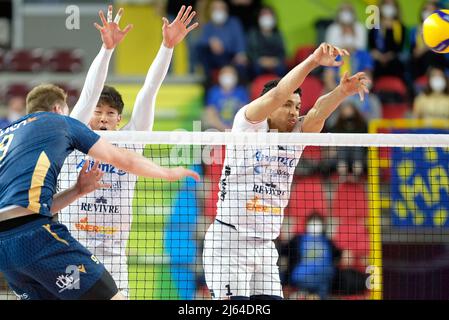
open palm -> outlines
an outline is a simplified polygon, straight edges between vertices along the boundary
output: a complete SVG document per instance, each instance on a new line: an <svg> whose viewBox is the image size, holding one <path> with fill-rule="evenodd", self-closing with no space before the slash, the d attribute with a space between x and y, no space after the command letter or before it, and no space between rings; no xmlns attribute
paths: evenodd
<svg viewBox="0 0 449 320"><path fill-rule="evenodd" d="M133 25L126 25L125 29L121 30L118 23L123 13L123 7L118 12L114 22L106 20L103 11L99 11L99 15L102 22L103 26L101 26L94 22L95 27L100 31L102 39L104 46L108 49L113 49L121 42L128 32L132 29ZM109 6L108 11L108 17L112 17L112 6Z"/></svg>
<svg viewBox="0 0 449 320"><path fill-rule="evenodd" d="M182 6L175 20L170 24L168 20L164 16L163 21L163 25L162 29L163 33L163 41L164 45L168 48L172 48L182 41L188 33L200 25L197 22L189 27L189 25L196 14L195 10L191 12L192 8L190 5L185 11L185 6Z"/></svg>

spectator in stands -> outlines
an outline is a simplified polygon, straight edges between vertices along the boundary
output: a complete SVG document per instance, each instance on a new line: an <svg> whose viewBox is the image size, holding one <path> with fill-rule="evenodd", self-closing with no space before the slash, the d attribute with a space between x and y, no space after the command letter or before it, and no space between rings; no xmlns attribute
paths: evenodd
<svg viewBox="0 0 449 320"><path fill-rule="evenodd" d="M208 128L213 128L222 131L224 131L231 128L233 120L238 110L249 102L249 97L245 87L239 85L239 81L238 74L234 67L230 66L225 66L219 71L218 84L208 90L206 100L206 109L204 122Z"/></svg>
<svg viewBox="0 0 449 320"><path fill-rule="evenodd" d="M337 149L336 158L330 160L330 164L332 168L336 167L340 176L345 176L351 171L356 178L361 175L366 164L366 157L365 148L361 147L338 147ZM330 130L331 132L340 133L367 133L367 123L355 105L351 101L345 100L339 109L338 117L335 125Z"/></svg>
<svg viewBox="0 0 449 320"><path fill-rule="evenodd" d="M238 19L229 15L227 4L221 0L213 0L210 10L211 22L204 25L198 45L198 56L204 68L204 71L208 81L212 80L213 71L219 69L225 65L232 64L238 69L240 77L244 76L246 72L247 61L245 35L242 27Z"/></svg>
<svg viewBox="0 0 449 320"><path fill-rule="evenodd" d="M247 31L257 26L257 13L261 10L262 0L225 0L229 7L229 11L231 15L237 17L246 31Z"/></svg>
<svg viewBox="0 0 449 320"><path fill-rule="evenodd" d="M380 8L380 29L373 28L369 32L369 47L371 54L375 61L374 78L377 78L381 76L388 75L403 77L404 73L404 66L400 59L400 55L403 49L406 36L406 30L400 19L400 9L397 0L382 0Z"/></svg>
<svg viewBox="0 0 449 320"><path fill-rule="evenodd" d="M422 22L430 15L439 8L435 0L424 2L420 13L419 24L411 29L410 34L410 66L412 73L413 81L426 74L427 69L429 66L433 66L441 68L448 68L449 66L448 60L445 55L435 53L428 48L425 44L422 37Z"/></svg>
<svg viewBox="0 0 449 320"><path fill-rule="evenodd" d="M305 234L296 236L290 243L287 250L289 254L289 272L291 279L291 283L307 298L311 298L311 295L317 296L321 299L325 299L329 296L332 286L332 281L335 271L336 266L340 253L326 233L325 219L317 213L313 213L307 218Z"/></svg>
<svg viewBox="0 0 449 320"><path fill-rule="evenodd" d="M430 67L427 74L429 80L427 86L423 92L415 98L413 110L414 116L418 118L430 118L449 119L449 81L443 70L435 67Z"/></svg>
<svg viewBox="0 0 449 320"><path fill-rule="evenodd" d="M13 96L8 99L7 106L7 113L5 117L4 118L0 118L0 129L1 129L7 126L13 122L17 120L26 114L25 106L25 98L22 96Z"/></svg>
<svg viewBox="0 0 449 320"><path fill-rule="evenodd" d="M260 11L258 17L258 27L250 30L248 37L248 54L254 75L255 76L268 73L273 73L280 77L284 76L286 72L285 57L285 49L283 37L278 28L277 23L277 19L274 11L271 7L265 6Z"/></svg>
<svg viewBox="0 0 449 320"><path fill-rule="evenodd" d="M365 26L357 20L356 14L353 5L350 3L343 3L338 10L336 20L327 28L326 32L325 41L331 44L341 48L356 50L366 50L367 46L367 34Z"/></svg>

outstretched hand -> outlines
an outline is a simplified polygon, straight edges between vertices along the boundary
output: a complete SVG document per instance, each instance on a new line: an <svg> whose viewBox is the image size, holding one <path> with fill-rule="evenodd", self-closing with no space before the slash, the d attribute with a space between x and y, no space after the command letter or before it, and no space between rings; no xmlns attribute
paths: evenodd
<svg viewBox="0 0 449 320"><path fill-rule="evenodd" d="M194 171L187 169L183 167L175 167L177 168L168 169L170 170L169 174L168 181L177 181L187 177L190 177L198 181L200 180L200 177L198 173Z"/></svg>
<svg viewBox="0 0 449 320"><path fill-rule="evenodd" d="M371 81L364 72L360 72L356 74L349 78L347 71L342 78L339 85L343 92L347 96L351 96L358 93L361 101L364 101L365 95L369 93L368 85L372 82Z"/></svg>
<svg viewBox="0 0 449 320"><path fill-rule="evenodd" d="M335 61L338 56L344 57L342 56L348 56L351 54L347 50L336 47L327 43L322 43L314 52L312 55L314 62L321 66L334 67L338 67L343 65L343 61Z"/></svg>
<svg viewBox="0 0 449 320"><path fill-rule="evenodd" d="M189 27L189 25L196 14L195 10L191 12L192 8L190 5L185 11L185 6L183 5L180 10L175 20L170 24L168 20L164 17L162 18L163 22L162 30L163 36L163 43L165 47L169 48L173 48L183 40L188 33L198 27L199 23L197 22L193 24Z"/></svg>
<svg viewBox="0 0 449 320"><path fill-rule="evenodd" d="M133 28L132 24L126 26L125 29L121 30L118 24L123 14L123 8L120 8L113 22L112 20L113 10L112 4L108 8L107 21L105 17L103 11L99 11L100 18L103 25L101 26L96 23L93 24L100 32L103 43L106 49L113 49L122 41L129 31Z"/></svg>
<svg viewBox="0 0 449 320"><path fill-rule="evenodd" d="M82 196L101 188L108 188L112 185L108 184L102 184L101 181L104 173L100 170L98 161L95 161L91 169L88 171L91 161L92 160L86 160L78 176L76 186L78 193Z"/></svg>

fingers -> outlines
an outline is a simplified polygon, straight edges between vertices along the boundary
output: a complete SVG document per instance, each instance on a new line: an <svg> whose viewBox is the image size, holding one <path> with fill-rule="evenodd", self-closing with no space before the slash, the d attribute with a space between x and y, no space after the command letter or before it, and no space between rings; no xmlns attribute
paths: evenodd
<svg viewBox="0 0 449 320"><path fill-rule="evenodd" d="M163 17L162 19L164 27L165 27L169 25L169 22L167 18Z"/></svg>
<svg viewBox="0 0 449 320"><path fill-rule="evenodd" d="M113 10L112 5L109 5L108 7L107 18L107 22L110 23L112 22L112 18Z"/></svg>
<svg viewBox="0 0 449 320"><path fill-rule="evenodd" d="M343 76L342 78L342 82L344 82L348 80L348 72L346 71Z"/></svg>
<svg viewBox="0 0 449 320"><path fill-rule="evenodd" d="M122 32L123 35L126 35L129 31L133 29L133 24L129 24L129 26L128 24Z"/></svg>
<svg viewBox="0 0 449 320"><path fill-rule="evenodd" d="M115 15L114 23L116 23L118 25L123 14L124 9L122 8L120 8L116 16Z"/></svg>
<svg viewBox="0 0 449 320"><path fill-rule="evenodd" d="M332 66L337 67L339 67L343 65L345 63L342 61L334 61L332 65Z"/></svg>
<svg viewBox="0 0 449 320"><path fill-rule="evenodd" d="M83 165L82 170L81 168L81 173L86 173L88 168L90 164L90 160L86 160Z"/></svg>
<svg viewBox="0 0 449 320"><path fill-rule="evenodd" d="M101 32L103 31L103 28L101 26L96 23L94 23L95 28Z"/></svg>
<svg viewBox="0 0 449 320"><path fill-rule="evenodd" d="M178 21L176 20L180 20L183 15L185 9L185 5L182 5L182 6L179 12L178 13L178 14L175 20Z"/></svg>
<svg viewBox="0 0 449 320"><path fill-rule="evenodd" d="M188 28L187 31L188 32L192 31L193 30L199 26L199 23L197 22L195 23Z"/></svg>
<svg viewBox="0 0 449 320"><path fill-rule="evenodd" d="M194 10L187 19L184 24L187 26L189 25L196 14L196 13Z"/></svg>
<svg viewBox="0 0 449 320"><path fill-rule="evenodd" d="M324 54L327 54L328 50L328 47L326 43L324 43L319 47L321 47L321 51L322 50Z"/></svg>
<svg viewBox="0 0 449 320"><path fill-rule="evenodd" d="M102 22L103 26L106 26L107 25L107 21L106 21L103 11L100 10L99 13L100 18Z"/></svg>
<svg viewBox="0 0 449 320"><path fill-rule="evenodd" d="M189 6L183 15L181 19L181 22L185 24L186 24L186 22L189 17L190 11L191 13L192 8L193 7Z"/></svg>
<svg viewBox="0 0 449 320"><path fill-rule="evenodd" d="M361 101L364 101L365 92L364 91L360 86L358 90L358 91L360 98Z"/></svg>
<svg viewBox="0 0 449 320"><path fill-rule="evenodd" d="M189 176L193 178L194 179L196 180L194 181L199 181L200 179L200 175L196 172L191 170L187 170L187 176Z"/></svg>
<svg viewBox="0 0 449 320"><path fill-rule="evenodd" d="M112 185L110 184L97 184L96 189L100 189L99 188L103 189L107 189L111 188Z"/></svg>

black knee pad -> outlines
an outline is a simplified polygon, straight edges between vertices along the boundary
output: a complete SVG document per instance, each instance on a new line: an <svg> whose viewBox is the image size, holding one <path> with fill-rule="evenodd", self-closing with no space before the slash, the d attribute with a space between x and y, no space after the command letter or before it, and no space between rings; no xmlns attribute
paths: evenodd
<svg viewBox="0 0 449 320"><path fill-rule="evenodd" d="M109 300L115 296L119 292L116 284L109 272L105 270L105 271L99 280L85 293L78 299L83 300Z"/></svg>

